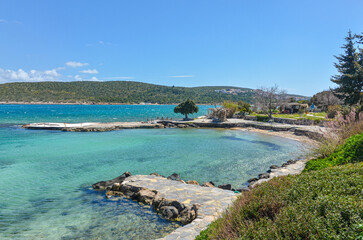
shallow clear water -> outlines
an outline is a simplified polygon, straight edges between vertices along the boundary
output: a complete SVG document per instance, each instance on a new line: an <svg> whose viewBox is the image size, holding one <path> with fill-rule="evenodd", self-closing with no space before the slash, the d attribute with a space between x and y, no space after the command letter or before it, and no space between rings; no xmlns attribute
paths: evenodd
<svg viewBox="0 0 363 240"><path fill-rule="evenodd" d="M126 171L136 174L149 174L153 171L167 176L177 171L184 180L194 179L199 182L212 181L217 184L232 183L233 187L240 187L248 179L267 170L271 164L281 164L299 154L300 144L294 141L272 136L234 130L198 129L139 129L108 132L67 132L26 130L15 126L3 124L0 128L0 239L151 239L161 237L180 225L163 220L148 207L126 199L115 201L105 199L103 193L96 193L89 186L98 181L114 178Z"/></svg>

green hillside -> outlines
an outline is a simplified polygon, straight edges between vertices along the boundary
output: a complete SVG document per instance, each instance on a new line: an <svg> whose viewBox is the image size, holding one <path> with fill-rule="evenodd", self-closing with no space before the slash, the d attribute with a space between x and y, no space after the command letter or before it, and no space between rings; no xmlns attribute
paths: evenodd
<svg viewBox="0 0 363 240"><path fill-rule="evenodd" d="M240 100L252 103L254 99L255 94L253 89L224 86L186 87L173 87L128 81L117 81L99 82L84 81L80 82L44 82L24 83L26 82L0 84L0 102L51 102L58 103L62 102L69 103L83 102L91 103L139 103L143 102L164 104L179 103L189 98L200 104L216 104L221 103L226 100L230 100L236 102ZM242 92L232 94L214 91L222 89L240 89ZM295 97L299 95L289 95Z"/></svg>
<svg viewBox="0 0 363 240"><path fill-rule="evenodd" d="M231 87L196 87L192 88L182 87L172 87L156 85L138 82L124 81L94 82L54 82L12 83L0 84L0 101L35 102L91 102L98 103L102 102L109 103L138 103L143 102L168 104L169 103L178 103L189 98L198 103L220 103L226 100L236 101L241 100L251 102L254 94L252 89L244 89L246 92L235 95L215 92L215 90L233 88Z"/></svg>

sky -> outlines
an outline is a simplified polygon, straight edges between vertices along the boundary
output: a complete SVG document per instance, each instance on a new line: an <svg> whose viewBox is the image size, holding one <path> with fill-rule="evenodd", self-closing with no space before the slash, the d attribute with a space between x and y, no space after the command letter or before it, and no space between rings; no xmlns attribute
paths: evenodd
<svg viewBox="0 0 363 240"><path fill-rule="evenodd" d="M58 81L113 81L118 80L143 82L171 86L230 86L254 88L277 85L291 93L309 96L333 86L329 78L336 73L334 66L335 56L342 53L341 47L349 29L354 33L363 33L363 0L296 0L264 0L109 0L105 1L93 0L32 1L0 0L0 83L15 82Z"/></svg>

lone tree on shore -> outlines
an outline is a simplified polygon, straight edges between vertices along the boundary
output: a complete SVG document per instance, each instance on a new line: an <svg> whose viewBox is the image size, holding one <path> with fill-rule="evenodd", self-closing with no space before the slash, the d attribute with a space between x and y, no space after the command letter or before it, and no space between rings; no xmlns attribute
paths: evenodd
<svg viewBox="0 0 363 240"><path fill-rule="evenodd" d="M179 105L174 108L174 112L176 113L180 113L185 115L185 119L188 119L188 116L186 115L190 114L197 113L199 110L198 106L191 100L189 99L184 102L179 104Z"/></svg>
<svg viewBox="0 0 363 240"><path fill-rule="evenodd" d="M286 100L286 91L282 90L279 89L277 85L270 87L262 87L256 90L256 103L264 113L268 115L270 121L271 117L272 119L272 114L274 110Z"/></svg>

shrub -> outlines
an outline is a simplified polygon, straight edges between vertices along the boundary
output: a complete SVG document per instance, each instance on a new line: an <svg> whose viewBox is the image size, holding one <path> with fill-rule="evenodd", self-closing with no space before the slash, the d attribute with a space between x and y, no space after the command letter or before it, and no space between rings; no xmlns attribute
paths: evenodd
<svg viewBox="0 0 363 240"><path fill-rule="evenodd" d="M225 117L229 118L233 117L233 115L237 112L238 108L238 104L234 103L230 101L224 101L224 103L222 104L224 108L225 108L229 111L227 111L227 116Z"/></svg>
<svg viewBox="0 0 363 240"><path fill-rule="evenodd" d="M257 117L257 121L264 122L268 122L269 121L269 117L268 116L260 115L255 116Z"/></svg>
<svg viewBox="0 0 363 240"><path fill-rule="evenodd" d="M334 118L341 109L341 106L339 105L335 105L333 106L328 106L327 114L326 116L331 119Z"/></svg>
<svg viewBox="0 0 363 240"><path fill-rule="evenodd" d="M248 192L244 192L234 203L232 207L224 213L223 217L214 222L195 239L201 240L206 239L356 239L362 231L360 225L363 220L363 201L361 197L361 189L363 189L363 163L357 163L303 173L299 175L276 178L264 183Z"/></svg>
<svg viewBox="0 0 363 240"><path fill-rule="evenodd" d="M312 170L322 169L328 167L335 166L348 163L361 162L363 161L363 133L349 137L345 144L340 147L336 149L336 151L329 156L325 158L320 158L311 160L306 164L305 171Z"/></svg>

